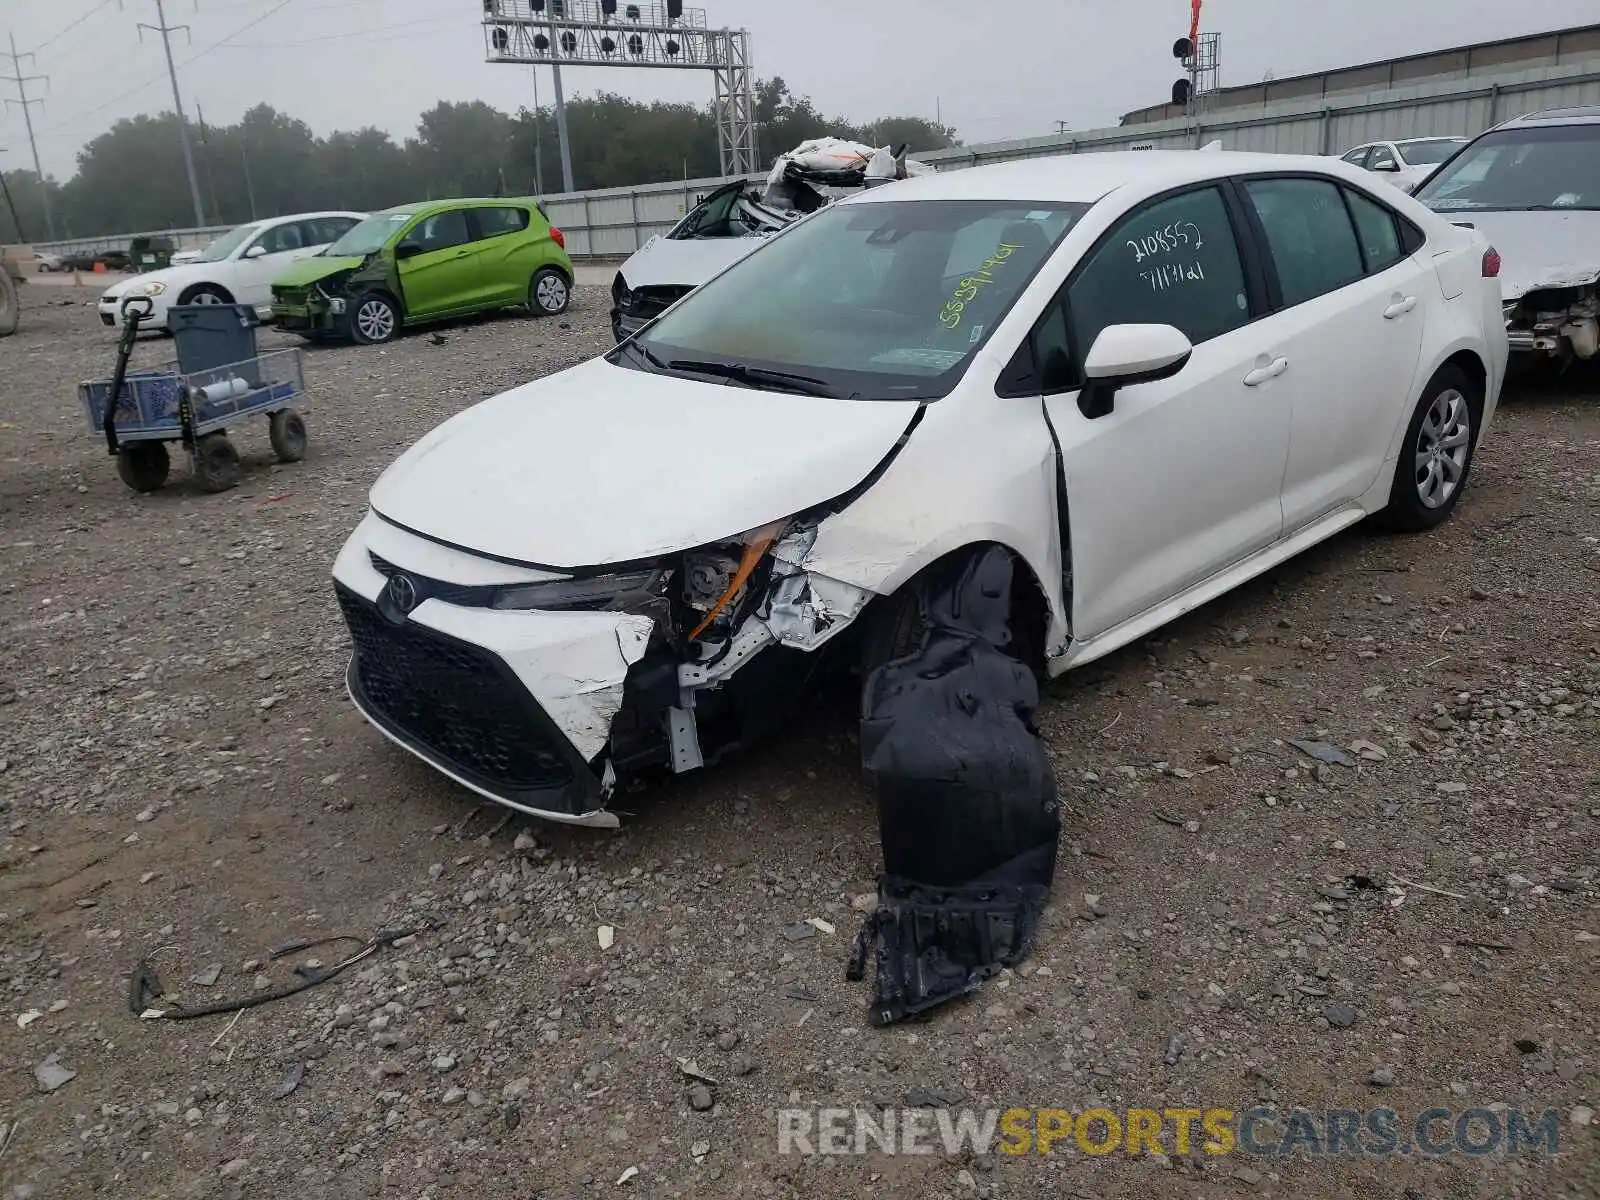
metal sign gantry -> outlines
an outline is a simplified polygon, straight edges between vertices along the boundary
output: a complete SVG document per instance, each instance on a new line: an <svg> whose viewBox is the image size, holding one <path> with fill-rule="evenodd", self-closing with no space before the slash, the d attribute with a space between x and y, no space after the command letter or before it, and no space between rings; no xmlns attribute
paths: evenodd
<svg viewBox="0 0 1600 1200"><path fill-rule="evenodd" d="M713 74L714 100L722 171L725 176L752 174L759 169L756 152L753 84L748 30L708 29L704 9L681 9L681 15L670 15L668 6L591 0L484 0L483 27L487 62L552 66L556 83L558 130L565 145L565 120L559 80L560 66L653 68L709 71ZM564 172L570 176L569 155L564 152Z"/></svg>

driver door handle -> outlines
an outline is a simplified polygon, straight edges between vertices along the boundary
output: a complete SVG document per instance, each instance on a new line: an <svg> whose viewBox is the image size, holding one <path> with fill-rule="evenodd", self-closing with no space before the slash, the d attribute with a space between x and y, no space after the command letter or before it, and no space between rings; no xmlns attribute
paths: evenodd
<svg viewBox="0 0 1600 1200"><path fill-rule="evenodd" d="M1383 312L1385 319L1393 320L1410 312L1415 308L1417 301L1416 296L1404 296L1406 297L1393 299Z"/></svg>
<svg viewBox="0 0 1600 1200"><path fill-rule="evenodd" d="M1266 365L1259 366L1246 374L1243 381L1246 386L1257 386L1273 378L1280 376L1288 369L1289 363L1287 357L1278 357Z"/></svg>

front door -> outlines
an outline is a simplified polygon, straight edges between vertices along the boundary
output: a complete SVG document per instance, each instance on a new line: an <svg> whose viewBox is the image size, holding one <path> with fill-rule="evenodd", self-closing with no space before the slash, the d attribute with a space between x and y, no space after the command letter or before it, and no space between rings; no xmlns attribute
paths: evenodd
<svg viewBox="0 0 1600 1200"><path fill-rule="evenodd" d="M1253 300L1230 209L1218 187L1204 186L1156 200L1124 218L1075 272L1060 303L1037 328L1035 348L1046 413L1057 441L1065 484L1064 557L1070 564L1074 639L1080 642L1095 638L1274 542L1282 533L1281 483L1289 445L1291 409L1268 322L1252 321ZM1109 414L1091 419L1079 408L1082 358L1105 327L1125 323L1171 324L1194 343L1193 357L1175 377L1121 389Z"/></svg>
<svg viewBox="0 0 1600 1200"><path fill-rule="evenodd" d="M475 263L468 217L465 209L447 209L418 219L397 242L398 271L407 317L424 318L443 315L470 307L475 280Z"/></svg>
<svg viewBox="0 0 1600 1200"><path fill-rule="evenodd" d="M233 267L233 292L237 302L263 308L271 303L271 283L286 272L291 264L307 252L299 222L287 222L266 229L241 251Z"/></svg>

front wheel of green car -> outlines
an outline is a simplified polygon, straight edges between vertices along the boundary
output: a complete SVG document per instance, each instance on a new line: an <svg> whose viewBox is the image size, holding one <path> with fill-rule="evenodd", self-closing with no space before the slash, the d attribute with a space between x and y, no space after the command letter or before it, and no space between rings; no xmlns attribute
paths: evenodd
<svg viewBox="0 0 1600 1200"><path fill-rule="evenodd" d="M567 309L570 301L570 287L564 275L554 268L543 268L534 275L529 285L528 306L535 316L558 316Z"/></svg>
<svg viewBox="0 0 1600 1200"><path fill-rule="evenodd" d="M349 317L352 338L359 344L380 344L390 342L398 336L401 325L401 317L395 302L382 293L370 293L360 297L353 302Z"/></svg>

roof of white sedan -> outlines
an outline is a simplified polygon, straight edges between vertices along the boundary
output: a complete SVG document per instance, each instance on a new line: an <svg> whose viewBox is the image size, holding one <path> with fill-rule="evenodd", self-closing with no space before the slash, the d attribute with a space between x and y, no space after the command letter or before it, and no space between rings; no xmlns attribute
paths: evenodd
<svg viewBox="0 0 1600 1200"><path fill-rule="evenodd" d="M1150 191L1241 173L1257 172L1312 171L1362 180L1364 174L1325 156L1189 150L1183 151L1121 151L1050 156L942 172L901 181L842 201L848 204L891 201L957 199L1050 201L1092 203L1124 186Z"/></svg>

